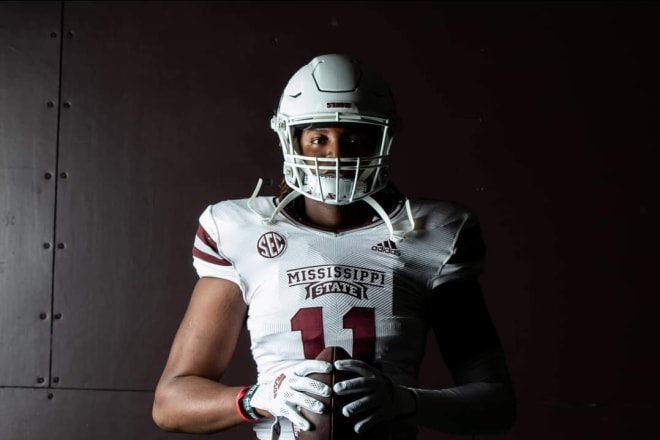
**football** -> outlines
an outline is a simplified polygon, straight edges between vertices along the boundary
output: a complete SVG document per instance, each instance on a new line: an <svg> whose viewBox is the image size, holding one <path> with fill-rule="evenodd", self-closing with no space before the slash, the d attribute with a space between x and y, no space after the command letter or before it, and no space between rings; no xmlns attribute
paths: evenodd
<svg viewBox="0 0 660 440"><path fill-rule="evenodd" d="M302 431L294 427L294 433L297 439L302 440L356 440L365 438L352 431L355 421L344 416L341 412L343 406L350 401L344 396L333 395L329 397L323 397L317 398L325 404L325 410L323 414L317 414L301 408L301 414L313 425L309 431ZM310 374L308 377L324 383L331 387L338 382L355 377L354 373L334 370L329 373ZM335 360L350 359L350 355L341 347L327 347L320 352L316 359L334 363ZM355 400L354 396L347 398Z"/></svg>

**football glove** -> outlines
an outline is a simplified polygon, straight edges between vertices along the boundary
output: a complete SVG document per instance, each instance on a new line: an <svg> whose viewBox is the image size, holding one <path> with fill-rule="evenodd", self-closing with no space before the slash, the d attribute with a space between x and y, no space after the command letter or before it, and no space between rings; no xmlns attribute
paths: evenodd
<svg viewBox="0 0 660 440"><path fill-rule="evenodd" d="M312 396L330 397L332 391L330 387L322 382L311 379L305 376L314 373L330 373L333 364L318 360L305 360L293 367L283 370L274 381L259 384L250 401L252 407L267 411L275 417L285 417L305 431L310 430L310 424L300 413L300 408L304 408L310 411L321 414L324 408L324 404Z"/></svg>
<svg viewBox="0 0 660 440"><path fill-rule="evenodd" d="M354 425L354 431L359 434L364 433L387 421L412 416L416 411L416 402L412 392L404 387L394 384L377 369L362 361L354 359L348 360L339 360L334 363L337 370L353 372L361 377L355 378L336 383L333 388L335 393L342 396L354 394L359 394L356 399L342 408L342 414L347 417L358 416L359 421Z"/></svg>

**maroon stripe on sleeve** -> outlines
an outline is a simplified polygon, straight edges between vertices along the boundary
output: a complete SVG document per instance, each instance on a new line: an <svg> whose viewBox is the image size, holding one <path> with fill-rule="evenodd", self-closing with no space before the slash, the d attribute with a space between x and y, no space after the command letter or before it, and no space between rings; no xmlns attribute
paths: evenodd
<svg viewBox="0 0 660 440"><path fill-rule="evenodd" d="M217 244L205 230L200 223L196 235L207 245L213 249L216 253L218 252L217 245Z"/></svg>
<svg viewBox="0 0 660 440"><path fill-rule="evenodd" d="M195 257L209 263L224 266L231 266L231 263L226 260L217 257L203 252L197 248L193 246L192 253L193 257Z"/></svg>

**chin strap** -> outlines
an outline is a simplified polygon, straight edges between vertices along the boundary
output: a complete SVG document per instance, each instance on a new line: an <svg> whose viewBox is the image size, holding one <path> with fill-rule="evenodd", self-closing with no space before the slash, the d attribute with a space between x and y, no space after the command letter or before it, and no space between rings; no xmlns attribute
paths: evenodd
<svg viewBox="0 0 660 440"><path fill-rule="evenodd" d="M408 216L409 228L405 230L399 230L395 231L392 222L389 217L389 216L378 202L370 196L368 196L362 199L371 206L378 214L386 224L390 232L390 240L394 242L400 242L404 240L405 236L415 228L415 224L408 199L405 200L405 208Z"/></svg>
<svg viewBox="0 0 660 440"><path fill-rule="evenodd" d="M265 216L256 210L252 205L260 190L263 183L263 179L259 177L256 187L247 203L248 208L256 215L261 219L262 223L267 224L273 223L274 219L290 202L301 194L295 191L291 191L275 208L270 216Z"/></svg>

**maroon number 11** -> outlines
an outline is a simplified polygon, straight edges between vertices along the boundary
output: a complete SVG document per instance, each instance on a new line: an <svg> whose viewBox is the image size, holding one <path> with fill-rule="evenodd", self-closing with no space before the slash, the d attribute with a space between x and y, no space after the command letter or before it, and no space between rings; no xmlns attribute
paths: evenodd
<svg viewBox="0 0 660 440"><path fill-rule="evenodd" d="M352 307L343 317L343 328L352 330L353 336L353 358L370 362L374 361L375 349L375 314L373 308L359 307ZM313 359L325 348L323 318L322 307L301 308L291 319L291 327L293 331L300 331L305 359Z"/></svg>

